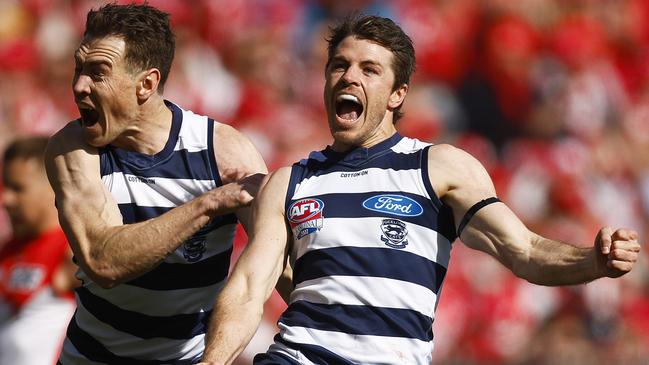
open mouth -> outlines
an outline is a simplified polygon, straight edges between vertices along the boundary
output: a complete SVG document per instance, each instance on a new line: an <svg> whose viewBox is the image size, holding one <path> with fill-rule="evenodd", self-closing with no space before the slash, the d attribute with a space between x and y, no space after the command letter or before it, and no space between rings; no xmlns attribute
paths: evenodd
<svg viewBox="0 0 649 365"><path fill-rule="evenodd" d="M340 94L336 99L335 108L336 106L336 115L341 119L349 121L353 121L359 118L363 111L363 106L360 101L357 97L349 94Z"/></svg>
<svg viewBox="0 0 649 365"><path fill-rule="evenodd" d="M80 113L83 127L88 127L92 126L98 122L99 118L99 113L97 110L93 109L87 109L83 108L85 109L80 109Z"/></svg>

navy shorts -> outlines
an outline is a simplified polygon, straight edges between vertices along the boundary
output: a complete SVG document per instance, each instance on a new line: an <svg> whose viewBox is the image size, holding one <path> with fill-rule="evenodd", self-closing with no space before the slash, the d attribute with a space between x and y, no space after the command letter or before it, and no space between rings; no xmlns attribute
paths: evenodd
<svg viewBox="0 0 649 365"><path fill-rule="evenodd" d="M253 362L254 365L301 365L298 363L291 359L285 357L277 353L271 352L269 353L264 353L258 354L254 357Z"/></svg>

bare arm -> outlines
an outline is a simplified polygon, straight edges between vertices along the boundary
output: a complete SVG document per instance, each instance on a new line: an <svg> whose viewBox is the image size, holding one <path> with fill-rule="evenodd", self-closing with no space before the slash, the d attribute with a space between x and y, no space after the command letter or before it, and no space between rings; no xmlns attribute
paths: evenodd
<svg viewBox="0 0 649 365"><path fill-rule="evenodd" d="M231 364L249 342L256 330L262 317L264 304L270 295L284 269L289 248L289 233L284 217L284 203L290 172L290 168L283 168L272 174L269 181L263 188L253 207L254 221L249 243L239 259L225 287L218 297L210 323L204 357L204 361L219 364Z"/></svg>
<svg viewBox="0 0 649 365"><path fill-rule="evenodd" d="M222 175L230 171L238 171L239 166L253 166L256 171L267 173L266 166L261 156L247 139L239 141L241 145L248 145L249 152L244 154L237 150L228 149L224 150L215 145L216 156L220 169L223 169ZM288 303L293 288L292 281L292 269L287 262L285 268L277 284L276 288L284 301ZM251 220L252 206L244 206L237 210L236 214L246 232L250 234L252 224ZM215 140L225 140L233 138L239 134L234 129L226 125L219 125L219 128L215 129ZM265 174L265 177L261 183L260 188L267 183L269 176Z"/></svg>
<svg viewBox="0 0 649 365"><path fill-rule="evenodd" d="M544 285L566 285L582 283L605 276L616 277L630 271L637 258L640 246L637 242L637 233L631 230L621 229L614 231L608 227L601 229L595 240L595 245L589 248L580 248L573 244L565 243L543 237L529 230L511 210L504 203L496 203L485 206L476 213L462 232L460 238L467 246L487 253L494 257L518 276L533 283ZM431 147L429 155L429 171L434 172L430 177L434 188L443 201L452 208L456 225L460 222L466 212L478 201L497 195L491 180L480 163L465 152L447 145Z"/></svg>
<svg viewBox="0 0 649 365"><path fill-rule="evenodd" d="M152 269L183 242L215 216L229 213L250 202L256 192L259 181L252 179L231 183L210 191L158 217L142 222L125 225L115 200L102 183L99 170L99 157L96 150L84 143L80 128L77 123L71 123L51 138L46 154L45 161L49 180L55 192L60 221L80 266L89 277L103 287L111 287L136 277Z"/></svg>

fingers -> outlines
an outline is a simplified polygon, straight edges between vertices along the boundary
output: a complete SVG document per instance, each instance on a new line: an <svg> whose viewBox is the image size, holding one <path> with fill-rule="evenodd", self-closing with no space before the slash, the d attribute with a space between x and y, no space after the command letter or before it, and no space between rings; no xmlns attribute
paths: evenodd
<svg viewBox="0 0 649 365"><path fill-rule="evenodd" d="M613 230L609 227L603 227L598 233L596 239L596 243L599 243L602 254L609 254L612 241Z"/></svg>
<svg viewBox="0 0 649 365"><path fill-rule="evenodd" d="M631 271L638 258L641 247L637 240L637 234L635 231L623 229L619 229L611 235L611 243L607 257L607 266L614 271L614 276L618 276L630 271Z"/></svg>
<svg viewBox="0 0 649 365"><path fill-rule="evenodd" d="M238 181L242 179L246 176L246 172L239 169L231 168L229 169L225 169L222 174L221 179L224 185L229 183Z"/></svg>
<svg viewBox="0 0 649 365"><path fill-rule="evenodd" d="M613 240L635 240L638 238L638 234L636 231L627 229L619 229L614 232L611 236Z"/></svg>

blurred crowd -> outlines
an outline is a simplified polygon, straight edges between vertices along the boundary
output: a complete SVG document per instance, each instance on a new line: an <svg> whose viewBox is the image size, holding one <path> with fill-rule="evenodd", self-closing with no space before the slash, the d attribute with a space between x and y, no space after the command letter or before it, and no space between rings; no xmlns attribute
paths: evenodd
<svg viewBox="0 0 649 365"><path fill-rule="evenodd" d="M353 11L390 17L399 23L414 40L418 64L398 127L402 134L437 143L451 143L470 152L483 163L493 178L499 195L533 230L545 236L590 246L600 225L638 229L643 242L649 233L649 1L641 0L309 0L149 0L150 4L171 13L177 40L176 56L164 97L194 111L236 126L253 140L271 169L292 163L330 142L322 101L327 30L332 21ZM517 279L488 256L467 249L458 242L454 246L453 257L434 325L434 365L649 364L649 256L646 249L634 272L620 280L599 280L579 287L551 288L535 286ZM50 134L79 115L71 93L74 49L78 46L87 10L103 3L89 0L0 0L0 151L16 136ZM264 351L275 330L275 321L284 306L277 295L268 303L267 318L249 352ZM0 218L0 243L11 234L4 214Z"/></svg>

